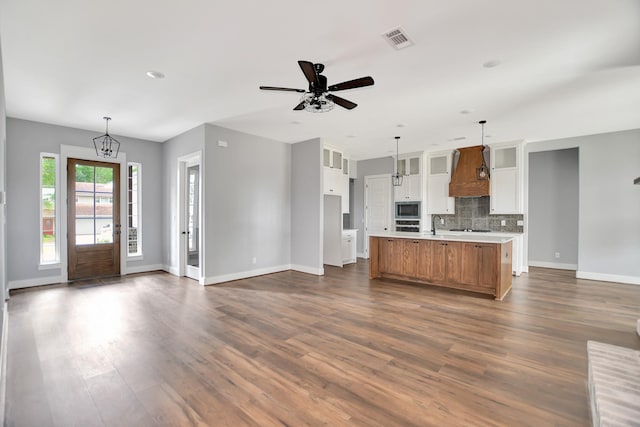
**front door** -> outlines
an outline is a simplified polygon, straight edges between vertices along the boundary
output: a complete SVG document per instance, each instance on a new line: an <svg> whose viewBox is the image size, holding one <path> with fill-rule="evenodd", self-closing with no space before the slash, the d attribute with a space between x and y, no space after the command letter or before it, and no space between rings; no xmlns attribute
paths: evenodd
<svg viewBox="0 0 640 427"><path fill-rule="evenodd" d="M391 187L391 179L390 175L379 175L375 176L365 176L365 217L364 250L365 258L369 258L369 233L390 231L392 229L391 224L391 212L392 208Z"/></svg>
<svg viewBox="0 0 640 427"><path fill-rule="evenodd" d="M96 162L69 158L67 163L68 187L68 280L113 276L120 274L120 238L121 234L120 213L120 164L114 163Z"/></svg>

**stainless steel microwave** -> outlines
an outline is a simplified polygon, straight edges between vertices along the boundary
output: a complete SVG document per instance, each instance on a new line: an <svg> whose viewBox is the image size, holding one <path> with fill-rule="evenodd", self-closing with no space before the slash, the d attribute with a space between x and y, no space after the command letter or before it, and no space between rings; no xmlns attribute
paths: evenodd
<svg viewBox="0 0 640 427"><path fill-rule="evenodd" d="M412 201L410 202L395 202L395 219L421 219L421 202L417 201Z"/></svg>

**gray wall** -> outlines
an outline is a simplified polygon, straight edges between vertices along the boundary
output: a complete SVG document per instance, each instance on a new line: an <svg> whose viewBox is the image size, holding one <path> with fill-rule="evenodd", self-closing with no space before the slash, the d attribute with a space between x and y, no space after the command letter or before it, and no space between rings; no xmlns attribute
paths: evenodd
<svg viewBox="0 0 640 427"><path fill-rule="evenodd" d="M209 278L234 273L278 267L289 268L291 253L291 145L261 137L207 124L205 130L205 200L204 211L206 226L205 277ZM218 147L218 141L226 141L229 147Z"/></svg>
<svg viewBox="0 0 640 427"><path fill-rule="evenodd" d="M205 133L205 125L203 124L165 142L161 145L162 153L162 199L163 203L162 228L162 261L166 270L178 275L179 257L179 243L180 231L178 227L178 210L179 206L177 190L178 182L178 158L204 149ZM203 246L207 243L202 241Z"/></svg>
<svg viewBox="0 0 640 427"><path fill-rule="evenodd" d="M578 147L579 151L579 170L578 255L578 277L598 280L617 281L640 284L640 263L638 262L640 249L640 187L633 184L633 179L638 176L640 169L640 129L549 141L531 143L526 146L527 153Z"/></svg>
<svg viewBox="0 0 640 427"><path fill-rule="evenodd" d="M37 279L61 275L60 269L46 270L39 270L39 156L41 152L60 153L61 144L92 148L92 139L101 133L17 119L7 118L7 198L8 202L7 227L8 263L8 281ZM126 153L127 161L142 163L142 184L143 188L142 211L142 223L143 260L127 262L127 268L160 265L162 260L161 250L162 244L161 230L162 201L157 195L161 194L161 145L154 142L113 135L121 142L121 151ZM60 165L62 173L65 165Z"/></svg>
<svg viewBox="0 0 640 427"><path fill-rule="evenodd" d="M354 200L354 207L352 213L352 219L353 227L358 229L357 238L357 253L362 254L364 250L364 222L365 218L364 201L365 192L364 185L365 177L370 175L391 174L394 172L394 160L392 156L380 158L357 161L357 178L354 183L354 191L352 195Z"/></svg>
<svg viewBox="0 0 640 427"><path fill-rule="evenodd" d="M323 274L323 184L322 155L323 145L320 138L292 144L291 151L291 262L294 269L300 269L312 273Z"/></svg>
<svg viewBox="0 0 640 427"><path fill-rule="evenodd" d="M578 259L578 197L579 191L578 148L530 153L529 158L529 231L528 256L529 264L544 266L548 264L561 264L557 267L577 267ZM556 253L560 254L559 258L554 257Z"/></svg>

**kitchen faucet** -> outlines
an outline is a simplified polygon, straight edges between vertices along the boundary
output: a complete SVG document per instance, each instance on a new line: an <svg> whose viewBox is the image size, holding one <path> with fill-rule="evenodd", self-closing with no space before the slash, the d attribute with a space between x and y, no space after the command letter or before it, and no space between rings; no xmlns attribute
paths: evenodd
<svg viewBox="0 0 640 427"><path fill-rule="evenodd" d="M441 220L443 219L438 215L437 214L431 216L431 231L432 235L436 235L435 220L436 217Z"/></svg>

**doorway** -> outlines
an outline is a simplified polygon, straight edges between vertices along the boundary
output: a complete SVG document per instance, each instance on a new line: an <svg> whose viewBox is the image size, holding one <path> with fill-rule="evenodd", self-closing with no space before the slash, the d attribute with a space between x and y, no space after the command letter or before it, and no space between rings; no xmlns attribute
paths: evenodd
<svg viewBox="0 0 640 427"><path fill-rule="evenodd" d="M179 158L179 182L178 187L180 240L179 238L180 275L202 282L202 271L201 267L203 251L201 243L202 229L201 225L202 185L201 156L199 152L191 155Z"/></svg>
<svg viewBox="0 0 640 427"><path fill-rule="evenodd" d="M74 280L121 275L120 248L121 234L120 211L120 164L68 158L67 163L67 240L68 280Z"/></svg>
<svg viewBox="0 0 640 427"><path fill-rule="evenodd" d="M369 259L369 233L376 232L385 232L391 230L391 213L392 209L391 176L385 173L384 175L365 176L365 228L363 245L365 258Z"/></svg>

